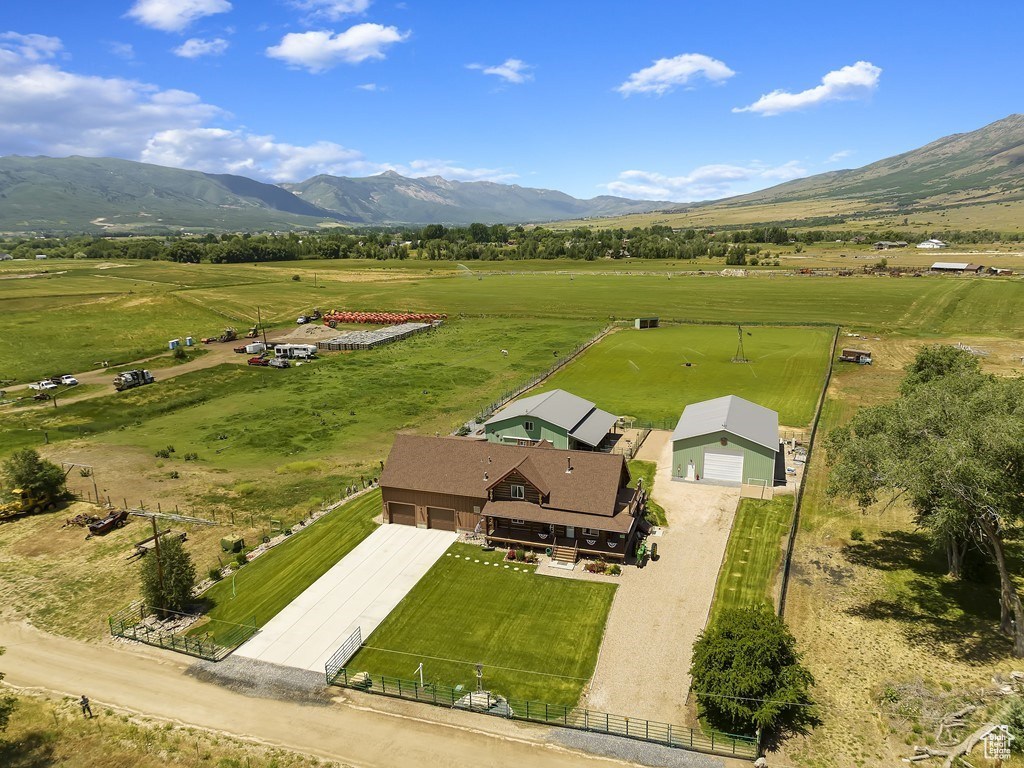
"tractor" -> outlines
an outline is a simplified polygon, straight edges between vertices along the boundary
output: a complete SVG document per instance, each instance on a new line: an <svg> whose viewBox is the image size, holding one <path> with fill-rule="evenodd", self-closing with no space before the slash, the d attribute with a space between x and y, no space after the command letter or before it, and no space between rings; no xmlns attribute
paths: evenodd
<svg viewBox="0 0 1024 768"><path fill-rule="evenodd" d="M52 499L48 497L35 498L27 491L20 489L14 489L11 494L14 500L0 504L0 520L14 517L19 515L39 512L45 509L53 509L55 505Z"/></svg>
<svg viewBox="0 0 1024 768"><path fill-rule="evenodd" d="M246 334L246 338L257 338L259 334L259 325L257 324L251 327Z"/></svg>

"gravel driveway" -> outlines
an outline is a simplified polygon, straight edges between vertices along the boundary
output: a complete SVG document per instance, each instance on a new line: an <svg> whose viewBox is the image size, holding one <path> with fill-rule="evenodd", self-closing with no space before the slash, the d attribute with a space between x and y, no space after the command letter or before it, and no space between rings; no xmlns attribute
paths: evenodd
<svg viewBox="0 0 1024 768"><path fill-rule="evenodd" d="M658 544L659 560L641 568L625 568L608 619L597 668L585 702L589 708L679 725L685 723L685 703L690 685L689 669L693 642L705 626L739 497L739 489L671 481L671 432L653 431L636 458L658 462L653 498L665 508L670 526L660 535L649 540Z"/></svg>

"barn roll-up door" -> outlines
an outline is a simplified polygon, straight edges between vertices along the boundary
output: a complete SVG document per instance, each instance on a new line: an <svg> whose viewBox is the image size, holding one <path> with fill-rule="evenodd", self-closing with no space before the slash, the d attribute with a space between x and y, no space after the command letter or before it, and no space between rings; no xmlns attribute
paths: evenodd
<svg viewBox="0 0 1024 768"><path fill-rule="evenodd" d="M705 451L704 456L704 473L702 479L733 483L741 483L743 472L743 454L720 453Z"/></svg>
<svg viewBox="0 0 1024 768"><path fill-rule="evenodd" d="M415 514L415 509L414 505L394 502L388 502L388 507L391 523L395 524L412 525L416 525Z"/></svg>

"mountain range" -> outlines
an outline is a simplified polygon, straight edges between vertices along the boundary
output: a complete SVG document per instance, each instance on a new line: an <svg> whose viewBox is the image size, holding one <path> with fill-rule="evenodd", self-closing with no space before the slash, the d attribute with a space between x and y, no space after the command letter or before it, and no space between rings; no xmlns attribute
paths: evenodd
<svg viewBox="0 0 1024 768"><path fill-rule="evenodd" d="M791 181L757 192L716 201L688 204L600 196L584 201L557 191L488 182L458 182L439 177L407 178L392 171L364 178L319 175L299 183L274 185L235 175L205 173L109 158L0 156L0 232L44 232L58 234L89 232L161 233L187 231L253 231L307 229L329 225L399 225L545 222L615 216L618 224L653 220L678 226L740 225L754 223L815 224L825 219L830 225L885 216L986 209L988 218L975 216L975 221L1017 221L1024 215L1024 116L1018 113L971 132L943 137L923 147L855 169L833 171Z"/></svg>
<svg viewBox="0 0 1024 768"><path fill-rule="evenodd" d="M272 185L237 175L205 173L111 158L69 157L65 158L0 156L0 232L45 232L57 234L99 232L164 233L182 231L253 231L309 229L325 225L355 225L521 223L643 212L668 207L674 204L604 196L583 200L556 191L485 182L457 182L438 177L406 178L392 171L362 179L321 175L297 184Z"/></svg>

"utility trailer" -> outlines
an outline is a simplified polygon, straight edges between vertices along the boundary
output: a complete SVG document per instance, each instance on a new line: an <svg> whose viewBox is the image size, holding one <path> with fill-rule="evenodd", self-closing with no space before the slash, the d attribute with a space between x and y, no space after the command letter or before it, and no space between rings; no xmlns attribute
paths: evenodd
<svg viewBox="0 0 1024 768"><path fill-rule="evenodd" d="M134 369L117 375L114 379L113 383L116 390L121 391L153 383L156 381L152 374L148 370Z"/></svg>
<svg viewBox="0 0 1024 768"><path fill-rule="evenodd" d="M850 348L843 348L839 360L843 362L852 362L864 365L868 365L872 364L872 353L869 351Z"/></svg>

